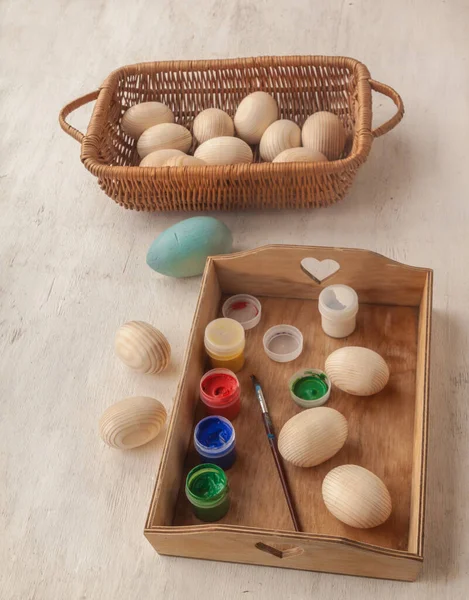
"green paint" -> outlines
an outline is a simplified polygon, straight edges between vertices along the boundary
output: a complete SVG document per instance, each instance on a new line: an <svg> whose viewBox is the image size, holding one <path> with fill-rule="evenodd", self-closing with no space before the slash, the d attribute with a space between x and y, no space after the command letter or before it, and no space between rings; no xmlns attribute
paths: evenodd
<svg viewBox="0 0 469 600"><path fill-rule="evenodd" d="M186 480L186 495L192 505L193 511L197 518L204 521L212 522L221 519L228 511L230 504L228 480L223 470L216 465L206 463L199 465L190 471Z"/></svg>
<svg viewBox="0 0 469 600"><path fill-rule="evenodd" d="M291 390L296 396L304 400L312 400L310 401L318 400L326 394L329 388L327 383L325 374L317 374L312 372L293 382Z"/></svg>

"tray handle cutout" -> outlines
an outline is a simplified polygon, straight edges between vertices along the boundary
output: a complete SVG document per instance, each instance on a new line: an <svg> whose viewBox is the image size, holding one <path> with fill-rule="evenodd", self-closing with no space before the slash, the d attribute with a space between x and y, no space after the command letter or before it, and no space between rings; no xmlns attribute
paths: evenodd
<svg viewBox="0 0 469 600"><path fill-rule="evenodd" d="M311 257L301 259L301 267L304 273L314 280L319 285L334 275L340 269L340 265L337 261L330 259L325 259L321 261Z"/></svg>
<svg viewBox="0 0 469 600"><path fill-rule="evenodd" d="M287 544L282 544L270 545L259 542L255 544L255 547L262 551L282 559L300 555L304 553L304 549L300 547Z"/></svg>

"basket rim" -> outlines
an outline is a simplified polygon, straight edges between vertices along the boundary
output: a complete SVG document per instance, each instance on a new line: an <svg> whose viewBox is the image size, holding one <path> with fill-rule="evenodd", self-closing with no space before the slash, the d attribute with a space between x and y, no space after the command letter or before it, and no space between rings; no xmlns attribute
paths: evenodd
<svg viewBox="0 0 469 600"><path fill-rule="evenodd" d="M99 92L86 133L81 144L81 160L86 168L94 175L100 178L109 178L139 180L176 181L183 172L185 179L189 182L198 178L203 169L209 180L216 181L219 176L228 177L232 175L241 180L257 175L275 177L295 174L299 176L315 173L322 175L332 175L348 170L356 170L366 159L370 151L373 140L372 128L372 91L370 82L371 76L367 67L356 59L340 56L312 55L291 55L287 56L267 56L232 58L208 60L188 60L141 62L123 66L111 72L99 88ZM138 74L150 70L160 72L199 71L219 70L230 68L268 67L273 66L322 66L345 67L355 72L358 106L358 117L355 125L354 138L356 142L356 150L343 159L327 162L305 163L273 163L269 162L245 164L168 167L115 166L105 164L99 160L99 147L103 134L103 128L108 118L111 100L118 82L122 74Z"/></svg>

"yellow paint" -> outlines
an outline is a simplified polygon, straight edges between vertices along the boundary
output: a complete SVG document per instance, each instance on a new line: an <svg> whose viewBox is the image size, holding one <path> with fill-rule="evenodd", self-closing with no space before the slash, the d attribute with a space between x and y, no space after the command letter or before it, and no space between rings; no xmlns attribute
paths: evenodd
<svg viewBox="0 0 469 600"><path fill-rule="evenodd" d="M244 351L235 356L226 358L227 357L215 357L208 353L210 358L211 363L214 368L225 368L230 370L235 373L241 370L244 365L245 359L244 355Z"/></svg>
<svg viewBox="0 0 469 600"><path fill-rule="evenodd" d="M241 324L232 319L226 318L219 318L209 323L206 328L204 338L205 348L211 360L211 363L214 368L227 368L234 372L241 370L244 364L245 332Z"/></svg>

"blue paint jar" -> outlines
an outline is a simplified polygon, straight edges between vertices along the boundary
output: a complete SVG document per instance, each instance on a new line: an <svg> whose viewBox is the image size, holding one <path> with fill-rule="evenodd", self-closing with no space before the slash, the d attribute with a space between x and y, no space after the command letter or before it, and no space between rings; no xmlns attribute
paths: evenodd
<svg viewBox="0 0 469 600"><path fill-rule="evenodd" d="M202 463L210 463L218 466L225 470L229 469L234 463L236 459L235 440L235 431L233 426L229 420L224 417L212 415L203 419L196 425L194 433L194 444Z"/></svg>

